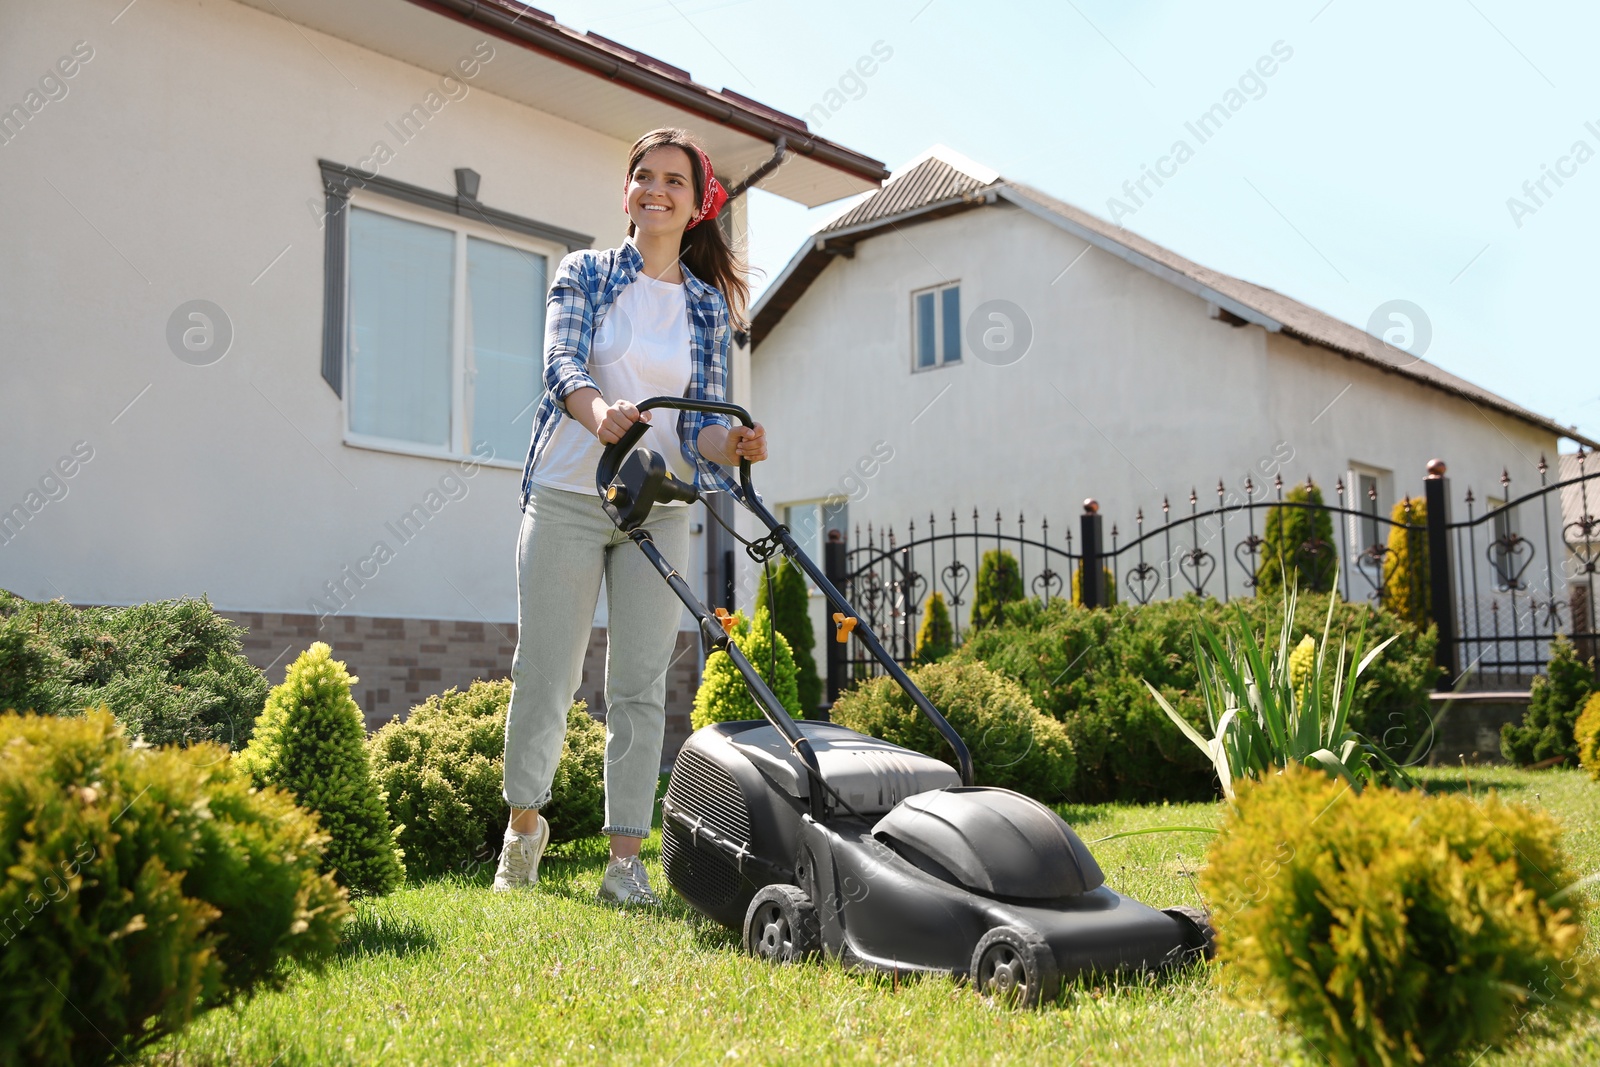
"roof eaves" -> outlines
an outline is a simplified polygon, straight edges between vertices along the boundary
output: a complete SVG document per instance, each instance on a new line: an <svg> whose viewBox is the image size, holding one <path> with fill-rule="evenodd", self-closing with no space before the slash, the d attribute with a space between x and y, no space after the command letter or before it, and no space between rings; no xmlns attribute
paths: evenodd
<svg viewBox="0 0 1600 1067"><path fill-rule="evenodd" d="M810 133L803 121L762 105L756 108L737 94L719 93L688 79L686 72L595 35L578 34L544 13L511 0L407 0L412 4L461 22L486 26L499 36L531 50L538 51L754 137L773 142L784 136L790 150L867 181L883 182L890 174L882 162Z"/></svg>

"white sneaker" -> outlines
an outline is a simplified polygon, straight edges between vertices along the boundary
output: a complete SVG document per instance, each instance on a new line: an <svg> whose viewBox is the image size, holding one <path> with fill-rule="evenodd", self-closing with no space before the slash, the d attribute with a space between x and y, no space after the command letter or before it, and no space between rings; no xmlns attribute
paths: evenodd
<svg viewBox="0 0 1600 1067"><path fill-rule="evenodd" d="M494 891L508 891L516 887L536 885L538 880L538 866L550 838L550 826L542 814L537 817L536 831L529 833L519 833L508 828L504 837L502 850L493 885Z"/></svg>
<svg viewBox="0 0 1600 1067"><path fill-rule="evenodd" d="M620 859L614 858L609 861L598 895L600 900L623 905L641 905L660 908L660 902L651 889L645 867L638 856Z"/></svg>

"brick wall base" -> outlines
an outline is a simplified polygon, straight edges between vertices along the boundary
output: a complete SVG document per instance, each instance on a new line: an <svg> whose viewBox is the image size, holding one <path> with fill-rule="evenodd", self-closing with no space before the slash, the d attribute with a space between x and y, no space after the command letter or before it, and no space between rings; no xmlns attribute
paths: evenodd
<svg viewBox="0 0 1600 1067"><path fill-rule="evenodd" d="M396 718L404 718L413 706L452 687L465 690L474 680L509 678L517 639L517 625L443 620L396 619L343 615L325 618L320 628L314 614L218 611L222 615L246 628L243 653L275 685L282 682L288 664L314 641L325 641L359 681L351 691L371 731ZM668 677L665 704L667 716L664 760L670 760L690 733L690 713L699 681L698 645L694 631L680 631ZM606 630L596 626L591 632L577 697L587 701L590 711L603 721L605 714L604 686Z"/></svg>

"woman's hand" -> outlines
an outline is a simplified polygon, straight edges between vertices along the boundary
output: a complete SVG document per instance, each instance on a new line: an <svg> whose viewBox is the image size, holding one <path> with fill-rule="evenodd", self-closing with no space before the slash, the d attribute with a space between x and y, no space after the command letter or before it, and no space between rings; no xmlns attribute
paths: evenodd
<svg viewBox="0 0 1600 1067"><path fill-rule="evenodd" d="M595 434L602 443L609 445L621 439L636 421L650 422L650 412L640 412L632 402L620 400L604 408Z"/></svg>
<svg viewBox="0 0 1600 1067"><path fill-rule="evenodd" d="M742 458L753 463L767 459L767 448L764 427L757 422L753 427L736 426L727 431L726 446L731 458L729 465L736 465Z"/></svg>

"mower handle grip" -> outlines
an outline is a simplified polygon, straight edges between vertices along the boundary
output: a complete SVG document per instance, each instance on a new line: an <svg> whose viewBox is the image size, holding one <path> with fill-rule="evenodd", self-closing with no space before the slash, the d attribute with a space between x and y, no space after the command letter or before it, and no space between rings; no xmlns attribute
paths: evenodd
<svg viewBox="0 0 1600 1067"><path fill-rule="evenodd" d="M736 404L714 401L696 400L684 397L657 396L646 399L635 405L640 413L657 408L664 408L726 415L737 418L747 429L754 426L753 418L746 409ZM597 491L603 496L624 459L648 429L649 424L642 419L632 425L619 440L606 446L597 468L596 479ZM740 457L739 464L741 486L747 499L752 497L749 459Z"/></svg>

